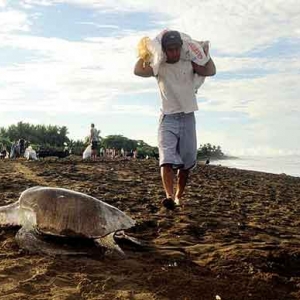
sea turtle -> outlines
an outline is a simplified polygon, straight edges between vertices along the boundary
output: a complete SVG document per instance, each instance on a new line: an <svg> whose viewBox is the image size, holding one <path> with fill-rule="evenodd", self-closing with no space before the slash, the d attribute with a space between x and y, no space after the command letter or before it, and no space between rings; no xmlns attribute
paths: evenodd
<svg viewBox="0 0 300 300"><path fill-rule="evenodd" d="M17 232L16 237L19 247L33 253L40 252L51 255L78 254L78 251L67 250L51 243L44 237L77 238L86 238L94 240L95 244L102 247L102 249L106 249L105 253L117 253L124 256L124 253L115 240L119 238L128 239L134 243L140 244L137 240L126 235L123 230L131 227L135 225L135 221L120 210L106 203L91 196L78 192L62 188L37 186L27 189L22 192L18 201L9 205L0 208L0 226L21 226L21 229Z"/></svg>

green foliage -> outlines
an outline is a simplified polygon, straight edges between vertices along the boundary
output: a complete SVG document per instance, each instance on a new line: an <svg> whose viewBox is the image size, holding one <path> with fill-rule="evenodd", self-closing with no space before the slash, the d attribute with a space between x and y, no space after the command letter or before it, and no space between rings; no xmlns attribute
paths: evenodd
<svg viewBox="0 0 300 300"><path fill-rule="evenodd" d="M69 143L69 138L67 137L68 131L67 126L47 125L49 126L41 125L33 125L28 123L18 122L17 125L11 125L7 128L0 128L0 140L5 140L11 144L16 141L22 138L29 142L31 144L39 145L46 148L49 147L62 148Z"/></svg>
<svg viewBox="0 0 300 300"><path fill-rule="evenodd" d="M105 148L114 148L121 151L122 147L125 151L137 150L137 153L138 157L145 157L148 155L149 157L153 157L158 151L157 147L153 147L149 145L142 140L135 140L129 139L121 135L110 135L105 138L102 138L101 142L101 146Z"/></svg>
<svg viewBox="0 0 300 300"><path fill-rule="evenodd" d="M5 137L1 135L1 130L0 132L0 151L4 149L8 150L9 151L10 151L12 143L10 142L9 138Z"/></svg>
<svg viewBox="0 0 300 300"><path fill-rule="evenodd" d="M69 149L70 149L72 154L77 155L82 155L82 154L84 151L88 144L88 143L89 142L80 140L74 141L76 140L70 140L70 141L68 145Z"/></svg>
<svg viewBox="0 0 300 300"><path fill-rule="evenodd" d="M158 147L153 147L149 145L143 141L142 140L138 140L137 143L138 144L137 148L138 156L142 156L146 157L147 156L152 157L158 154Z"/></svg>
<svg viewBox="0 0 300 300"><path fill-rule="evenodd" d="M205 159L210 158L221 159L225 157L224 153L222 151L220 146L211 145L210 143L206 143L208 144L201 145L197 151L197 158L200 159Z"/></svg>
<svg viewBox="0 0 300 300"><path fill-rule="evenodd" d="M72 140L67 137L68 131L67 127L63 126L62 127L55 125L33 125L28 123L18 122L17 125L11 125L7 128L0 128L0 147L4 146L9 150L12 144L16 141L22 138L29 142L35 150L40 147L48 149L53 149L62 150L67 145L72 154L78 155L82 155L82 154L89 143L89 137L87 137L82 140ZM103 139L99 134L99 147L108 148L114 148L117 150L123 149L128 152L132 150L137 150L139 156L154 156L154 154L158 152L156 147L152 147L143 141L141 140L133 140L121 135L110 135Z"/></svg>
<svg viewBox="0 0 300 300"><path fill-rule="evenodd" d="M129 139L121 135L110 135L105 138L102 139L102 143L101 143L104 148L114 148L119 150L123 148L124 150L128 151L135 150L137 147L137 142L138 141Z"/></svg>
<svg viewBox="0 0 300 300"><path fill-rule="evenodd" d="M47 125L33 125L28 123L18 122L17 125L11 125L7 128L0 128L0 147L4 146L9 150L12 144L16 141L22 138L30 142L30 143L35 149L39 147L57 149L62 150L67 145L73 154L78 155L82 155L89 142L88 137L84 140L71 140L67 137L68 131L67 126ZM155 157L158 153L158 148L150 146L142 140L133 140L123 136L124 135L110 135L104 138L99 137L99 147L108 148L114 148L117 150L123 149L128 152L132 150L137 150L139 157ZM197 159L218 158L216 159L226 158L220 146L215 146L209 143L201 145L197 151Z"/></svg>

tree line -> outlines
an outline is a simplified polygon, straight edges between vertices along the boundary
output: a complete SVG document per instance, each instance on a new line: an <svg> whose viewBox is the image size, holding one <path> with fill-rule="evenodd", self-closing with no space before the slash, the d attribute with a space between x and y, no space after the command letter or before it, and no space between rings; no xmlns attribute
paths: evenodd
<svg viewBox="0 0 300 300"><path fill-rule="evenodd" d="M81 140L73 140L68 137L69 132L66 126L48 125L35 125L22 122L18 122L17 124L11 125L8 128L0 127L0 150L4 147L9 151L13 144L20 139L24 139L29 144L36 150L44 149L61 150L68 148L72 154L81 155L89 143L89 136L85 137ZM99 149L102 147L106 149L123 149L128 152L135 150L137 150L140 155L147 156L153 156L157 155L158 151L157 147L153 147L149 145L142 140L136 140L130 139L121 135L110 135L106 137L99 136Z"/></svg>
<svg viewBox="0 0 300 300"><path fill-rule="evenodd" d="M9 152L13 143L21 139L26 140L35 150L44 149L63 150L68 148L72 154L81 155L89 143L89 138L87 137L83 138L83 140L73 140L68 137L69 132L67 126L47 125L35 125L23 122L19 122L15 125L11 125L6 128L0 126L0 148L5 147ZM121 135L109 135L105 137L99 136L99 148L113 149L129 151L137 150L138 154L142 156L156 157L158 154L158 148L149 145L142 140L136 140L130 139ZM225 157L220 146L216 146L209 144L200 145L197 154L198 159L216 158L220 159Z"/></svg>
<svg viewBox="0 0 300 300"><path fill-rule="evenodd" d="M19 122L18 121L17 125L11 125L7 128L1 127L0 130L0 142L7 147L10 147L12 143L22 138L29 142L33 146L53 147L57 148L62 147L70 142L70 140L67 136L68 130L66 126L49 125L35 125L27 123Z"/></svg>
<svg viewBox="0 0 300 300"><path fill-rule="evenodd" d="M221 159L226 157L222 151L220 146L210 145L212 144L208 143L206 144L200 145L200 146L197 152L197 158L200 159L207 159L211 158L216 159Z"/></svg>

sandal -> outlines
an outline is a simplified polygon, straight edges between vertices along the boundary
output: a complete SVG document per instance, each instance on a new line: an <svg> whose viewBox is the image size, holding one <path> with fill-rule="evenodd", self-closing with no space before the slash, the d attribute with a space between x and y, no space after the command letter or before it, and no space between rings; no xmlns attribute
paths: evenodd
<svg viewBox="0 0 300 300"><path fill-rule="evenodd" d="M162 204L166 209L173 210L175 209L175 203L173 199L171 198L164 198L166 199L162 200Z"/></svg>

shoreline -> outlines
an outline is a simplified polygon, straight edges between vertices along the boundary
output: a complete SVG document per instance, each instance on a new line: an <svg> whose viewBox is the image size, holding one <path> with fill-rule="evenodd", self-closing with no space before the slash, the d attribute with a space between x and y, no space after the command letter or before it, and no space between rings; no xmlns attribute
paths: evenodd
<svg viewBox="0 0 300 300"><path fill-rule="evenodd" d="M282 175L284 174L288 176L300 177L300 160L298 160L298 157L289 157L291 158L283 157L240 157L237 159L213 160L211 160L211 165L220 165L225 166L229 168L235 168L244 170L248 170Z"/></svg>

